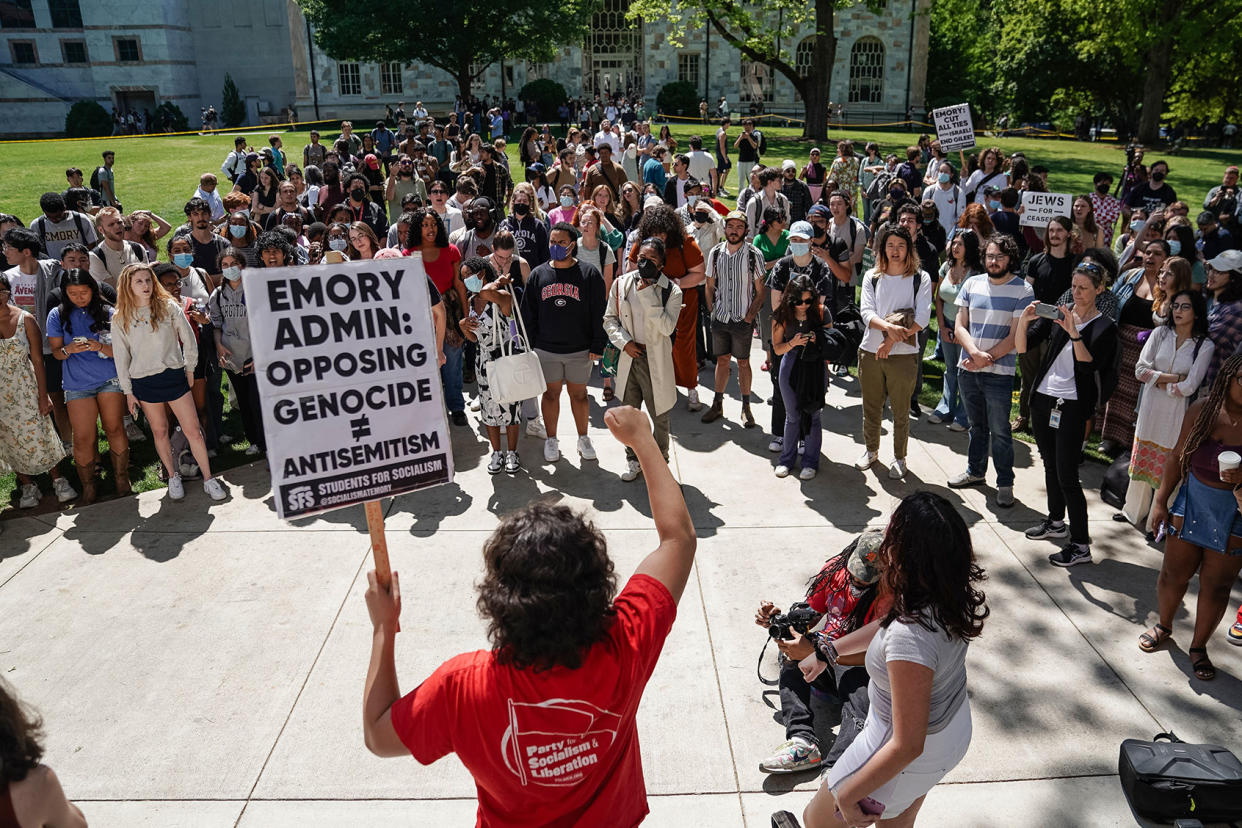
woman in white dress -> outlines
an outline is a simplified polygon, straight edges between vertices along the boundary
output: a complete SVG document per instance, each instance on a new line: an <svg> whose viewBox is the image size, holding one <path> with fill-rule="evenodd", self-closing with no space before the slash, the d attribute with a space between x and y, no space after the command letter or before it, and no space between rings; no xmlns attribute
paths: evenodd
<svg viewBox="0 0 1242 828"><path fill-rule="evenodd" d="M1149 516L1153 496L1160 483L1166 461L1176 443L1190 399L1199 388L1212 361L1214 345L1207 335L1206 303L1199 292L1185 289L1173 294L1168 303L1169 313L1167 321L1151 331L1135 367L1135 376L1143 385L1139 404L1129 470L1130 481L1123 511L1115 519L1127 521L1151 534L1153 530Z"/></svg>

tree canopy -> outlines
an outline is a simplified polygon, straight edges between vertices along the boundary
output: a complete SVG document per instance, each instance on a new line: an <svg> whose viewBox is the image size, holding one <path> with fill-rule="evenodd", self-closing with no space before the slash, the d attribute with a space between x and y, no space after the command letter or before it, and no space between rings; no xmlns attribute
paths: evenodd
<svg viewBox="0 0 1242 828"><path fill-rule="evenodd" d="M427 0L416 5L413 18L404 18L383 4L361 3L351 0L296 0L315 30L314 41L325 53L336 60L422 62L441 69L453 76L463 97L469 96L471 80L486 66L501 60L549 61L554 58L558 46L583 36L595 6L594 0L501 0L495 3L480 4L451 0Z"/></svg>

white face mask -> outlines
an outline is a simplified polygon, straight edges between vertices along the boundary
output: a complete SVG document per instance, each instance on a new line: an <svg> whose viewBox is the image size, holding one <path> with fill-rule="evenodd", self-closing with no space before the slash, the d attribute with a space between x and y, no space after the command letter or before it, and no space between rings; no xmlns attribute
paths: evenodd
<svg viewBox="0 0 1242 828"><path fill-rule="evenodd" d="M222 269L222 276L227 280L231 282L236 282L241 280L242 276L242 271L240 267L234 266L230 266Z"/></svg>

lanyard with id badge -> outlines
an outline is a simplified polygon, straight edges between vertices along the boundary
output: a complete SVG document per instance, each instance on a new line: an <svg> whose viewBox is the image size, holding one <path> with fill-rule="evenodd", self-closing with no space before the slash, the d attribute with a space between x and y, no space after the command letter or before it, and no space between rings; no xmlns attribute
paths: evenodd
<svg viewBox="0 0 1242 828"><path fill-rule="evenodd" d="M1061 407L1063 403L1063 399L1058 397L1054 406L1049 415L1049 427L1052 429L1059 429L1062 414Z"/></svg>

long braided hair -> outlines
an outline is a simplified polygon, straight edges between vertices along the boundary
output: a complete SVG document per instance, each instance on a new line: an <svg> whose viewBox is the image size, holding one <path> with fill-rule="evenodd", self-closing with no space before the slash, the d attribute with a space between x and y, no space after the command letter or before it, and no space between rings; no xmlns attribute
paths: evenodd
<svg viewBox="0 0 1242 828"><path fill-rule="evenodd" d="M1185 441L1180 462L1181 471L1183 478L1188 477L1192 456L1210 435L1229 390L1230 384L1235 381L1235 377L1242 368L1242 354L1235 354L1227 359L1220 368L1211 387L1210 393L1199 413Z"/></svg>

